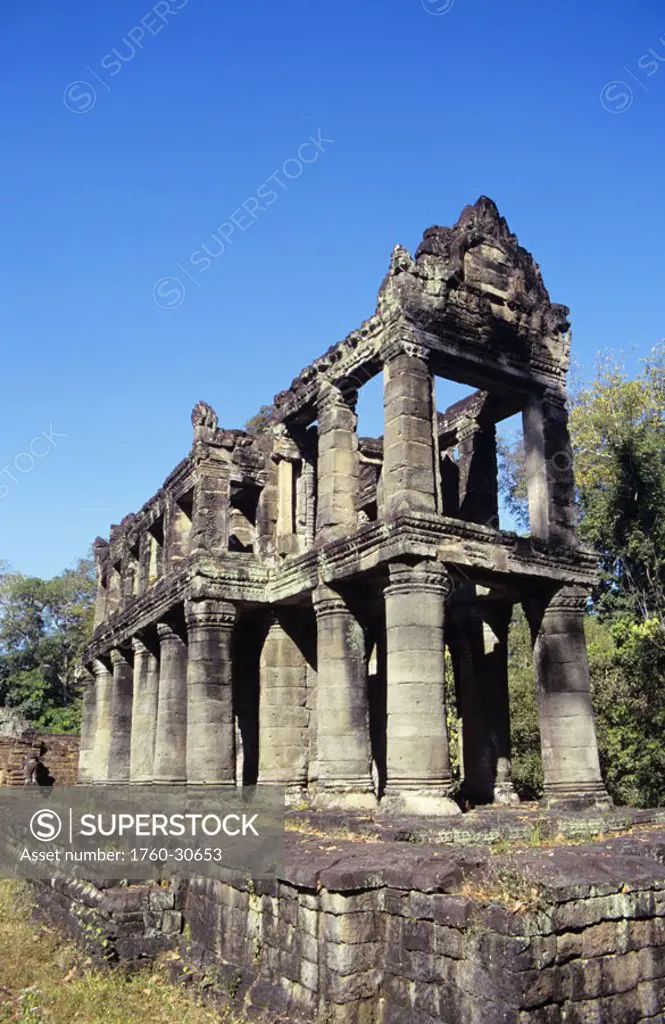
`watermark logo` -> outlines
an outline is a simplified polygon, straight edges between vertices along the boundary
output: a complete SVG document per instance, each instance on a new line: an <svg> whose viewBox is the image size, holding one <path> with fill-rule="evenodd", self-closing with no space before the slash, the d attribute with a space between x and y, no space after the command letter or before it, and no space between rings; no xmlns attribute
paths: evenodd
<svg viewBox="0 0 665 1024"><path fill-rule="evenodd" d="M87 82L80 79L69 84L65 89L63 95L63 101L68 110L76 114L84 114L90 111L94 106L97 99L97 95L95 89Z"/></svg>
<svg viewBox="0 0 665 1024"><path fill-rule="evenodd" d="M608 112L616 114L621 114L627 111L632 105L634 97L632 89L624 82L620 80L614 80L606 84L601 91L600 97L602 105Z"/></svg>
<svg viewBox="0 0 665 1024"><path fill-rule="evenodd" d="M144 42L147 38L157 36L166 26L171 18L185 8L190 0L160 0L124 35L119 45L103 56L98 63L98 72L86 64L85 69L96 82L110 92L112 87L107 82L121 73L125 65L131 62L144 47ZM95 106L97 99L97 93L90 81L78 79L69 83L63 91L63 101L66 108L72 113L83 114L90 112Z"/></svg>
<svg viewBox="0 0 665 1024"><path fill-rule="evenodd" d="M421 0L421 4L423 8L428 14L435 15L442 15L448 13L453 8L455 0Z"/></svg>
<svg viewBox="0 0 665 1024"><path fill-rule="evenodd" d="M599 96L604 109L613 114L623 114L632 107L634 99L634 88L624 80L612 80L604 85ZM661 53L656 47L650 47L648 51L640 56L635 63L635 72L627 66L622 64L622 70L645 92L650 91L644 83L644 78L650 78L658 74L665 62L665 49ZM665 48L665 35L659 38L658 43Z"/></svg>
<svg viewBox="0 0 665 1024"><path fill-rule="evenodd" d="M167 793L154 786L105 785L58 786L46 791L38 786L0 787L0 818L7 826L0 830L0 877L52 878L53 871L71 877L144 880L180 876L187 871L206 877L221 877L229 868L251 878L274 877L283 863L285 831L284 819L285 795L281 787L249 787L240 792L233 787L201 786L170 786Z"/></svg>
<svg viewBox="0 0 665 1024"><path fill-rule="evenodd" d="M280 196L289 189L291 183L299 179L307 166L314 164L335 140L323 136L321 127L316 135L312 135L297 148L295 155L288 158L256 188L255 193L245 198L210 235L208 239L190 253L184 264L176 262L176 267L193 283L200 287L199 277L211 268L214 264L238 239L238 231L242 234L249 230L264 213L279 200ZM185 286L179 277L168 275L159 278L152 287L152 299L161 309L170 310L178 308L185 299Z"/></svg>
<svg viewBox="0 0 665 1024"><path fill-rule="evenodd" d="M30 820L29 827L34 838L41 842L51 842L58 837L62 829L62 822L59 816L55 811L47 809L42 809L34 814Z"/></svg>
<svg viewBox="0 0 665 1024"><path fill-rule="evenodd" d="M153 287L153 298L156 304L164 309L174 309L181 305L185 297L185 288L178 278L172 277L163 277L157 281Z"/></svg>

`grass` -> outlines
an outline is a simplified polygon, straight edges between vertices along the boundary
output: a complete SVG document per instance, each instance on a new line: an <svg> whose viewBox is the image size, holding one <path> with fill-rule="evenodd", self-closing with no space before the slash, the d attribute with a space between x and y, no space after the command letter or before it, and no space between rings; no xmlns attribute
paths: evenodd
<svg viewBox="0 0 665 1024"><path fill-rule="evenodd" d="M205 1006L197 992L179 987L167 980L167 964L164 959L131 974L110 966L95 966L81 949L50 927L33 922L29 888L22 882L0 880L0 1022L20 1022L24 1024L130 1024L135 1021L153 1024L248 1024L229 1011Z"/></svg>
<svg viewBox="0 0 665 1024"><path fill-rule="evenodd" d="M461 893L478 901L499 904L516 913L544 908L546 903L537 884L528 872L507 866L497 867L491 866L482 878L467 881L462 885Z"/></svg>

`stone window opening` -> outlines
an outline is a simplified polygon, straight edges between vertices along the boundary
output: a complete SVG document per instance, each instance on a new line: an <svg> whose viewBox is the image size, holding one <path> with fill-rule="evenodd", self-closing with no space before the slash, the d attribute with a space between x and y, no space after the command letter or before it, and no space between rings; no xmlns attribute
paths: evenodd
<svg viewBox="0 0 665 1024"><path fill-rule="evenodd" d="M387 692L386 683L385 644L379 644L379 634L375 633L376 638L369 636L367 644L367 658L366 665L371 756L372 760L371 770L376 794L379 799L383 796L387 780L386 757L387 726L386 709Z"/></svg>
<svg viewBox="0 0 665 1024"><path fill-rule="evenodd" d="M378 371L360 384L356 406L359 468L358 492L357 497L358 527L377 520L381 517L382 509L383 421L383 393L384 387L383 370Z"/></svg>
<svg viewBox="0 0 665 1024"><path fill-rule="evenodd" d="M259 498L261 491L259 487L249 482L239 483L232 482L230 490L230 506L229 551L236 552L253 553L255 549L257 513Z"/></svg>

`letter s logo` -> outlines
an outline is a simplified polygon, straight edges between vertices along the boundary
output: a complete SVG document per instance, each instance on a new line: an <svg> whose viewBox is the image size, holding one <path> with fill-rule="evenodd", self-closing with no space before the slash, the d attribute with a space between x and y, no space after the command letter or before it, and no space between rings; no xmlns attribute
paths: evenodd
<svg viewBox="0 0 665 1024"><path fill-rule="evenodd" d="M34 813L30 821L30 830L33 836L41 842L49 842L54 840L60 834L62 827L62 823L59 816L55 811L44 809Z"/></svg>

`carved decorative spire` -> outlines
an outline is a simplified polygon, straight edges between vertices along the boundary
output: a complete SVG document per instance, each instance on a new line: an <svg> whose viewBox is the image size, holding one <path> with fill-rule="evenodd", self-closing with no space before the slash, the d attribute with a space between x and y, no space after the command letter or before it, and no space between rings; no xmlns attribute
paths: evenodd
<svg viewBox="0 0 665 1024"><path fill-rule="evenodd" d="M192 423L194 430L194 440L211 441L214 439L218 426L218 419L217 414L213 407L203 401L199 401L193 408L191 416Z"/></svg>

